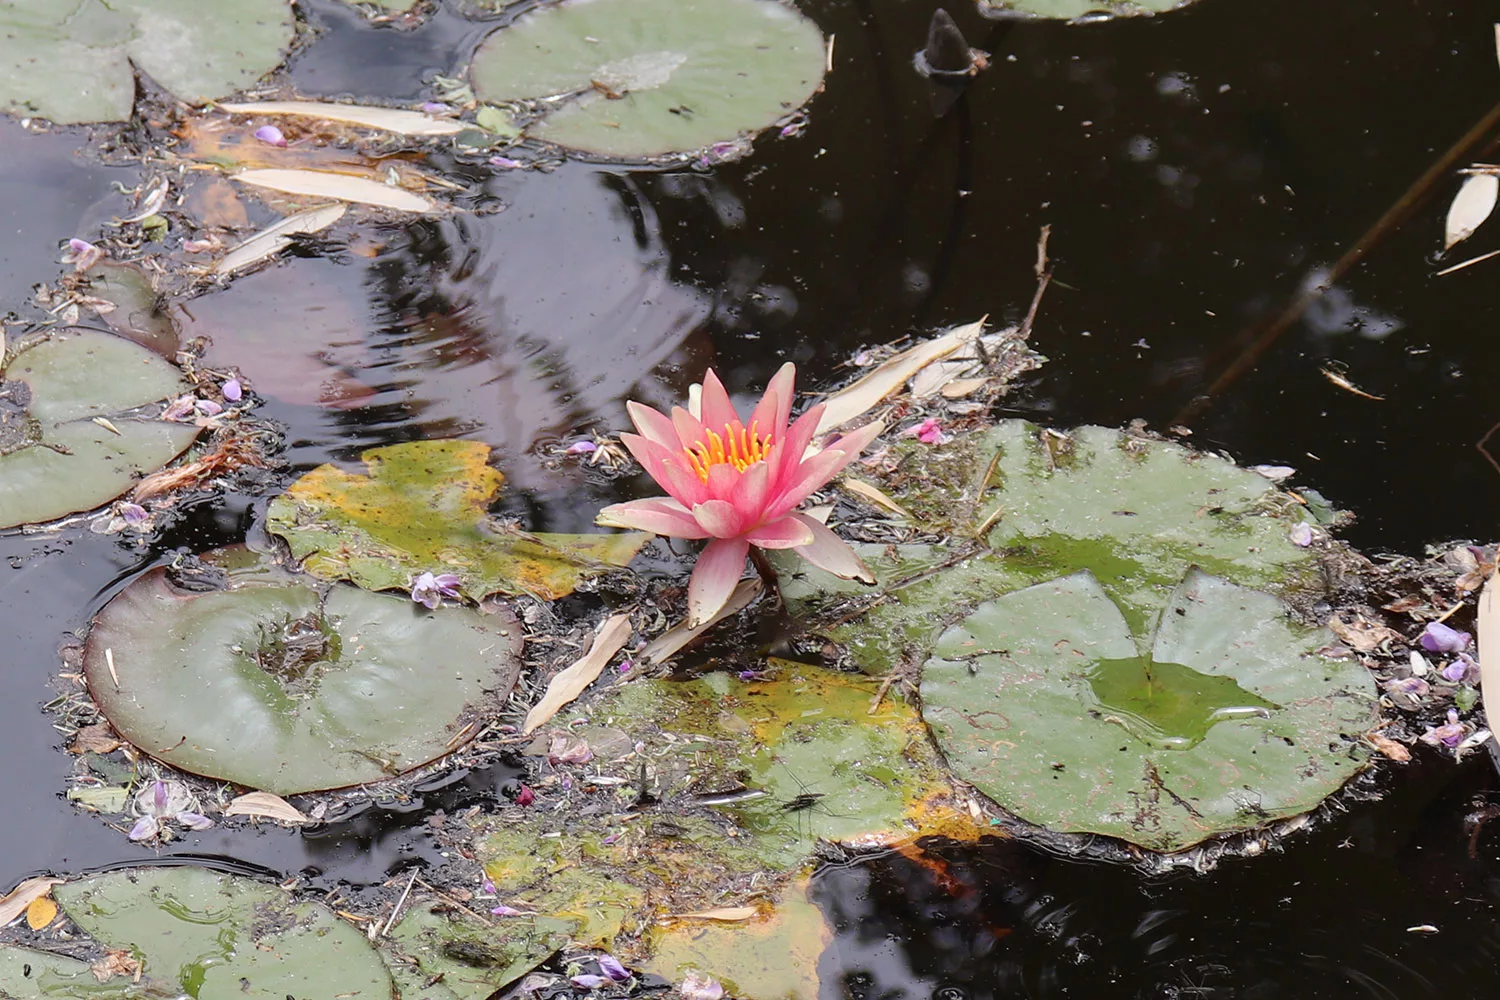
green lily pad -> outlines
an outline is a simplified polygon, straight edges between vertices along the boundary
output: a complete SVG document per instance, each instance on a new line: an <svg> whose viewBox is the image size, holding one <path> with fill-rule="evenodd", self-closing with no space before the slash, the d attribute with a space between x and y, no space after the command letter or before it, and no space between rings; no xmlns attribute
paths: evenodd
<svg viewBox="0 0 1500 1000"><path fill-rule="evenodd" d="M520 673L521 630L514 618L450 606L431 612L407 600L289 573L240 548L204 555L203 562L222 574L222 590L187 590L174 584L163 567L132 580L98 615L84 651L84 670L93 696L116 731L144 752L183 770L283 795L370 782L423 765L451 751L475 721L500 710Z"/></svg>
<svg viewBox="0 0 1500 1000"><path fill-rule="evenodd" d="M239 1000L246 997L315 997L392 998L395 990L382 960L360 931L321 905L300 900L272 885L191 866L114 871L56 886L53 897L80 928L105 947L130 950L141 960L145 974L158 984L168 984L200 1000ZM45 989L36 996L94 996L93 991L60 994ZM108 996L131 996L126 992L109 992Z"/></svg>
<svg viewBox="0 0 1500 1000"><path fill-rule="evenodd" d="M1072 20L1083 19L1088 20L1153 15L1170 11L1189 5L1195 0L978 0L979 11L983 16L995 19L1028 18Z"/></svg>
<svg viewBox="0 0 1500 1000"><path fill-rule="evenodd" d="M286 540L306 571L327 579L347 579L370 590L407 589L420 572L457 573L464 593L476 602L493 593L526 594L549 600L568 595L584 578L627 564L650 536L642 533L596 534L532 534L490 524L486 510L505 477L487 464L490 448L479 441L441 440L413 442L373 449L362 454L369 476L353 475L331 465L320 466L303 476L269 506L268 528Z"/></svg>
<svg viewBox="0 0 1500 1000"><path fill-rule="evenodd" d="M417 900L392 931L393 969L414 969L411 979L420 984L440 985L444 993L415 991L403 984L401 996L434 1000L456 997L462 1000L483 1000L532 970L568 944L576 922L537 915L494 919L488 927L442 903Z"/></svg>
<svg viewBox="0 0 1500 1000"><path fill-rule="evenodd" d="M286 0L15 0L0 15L0 103L14 111L36 113L62 124L127 120L132 113L135 91L132 63L175 97L196 104L249 87L278 64L294 36L294 18Z"/></svg>
<svg viewBox="0 0 1500 1000"><path fill-rule="evenodd" d="M816 25L788 5L766 0L567 0L532 12L492 34L476 52L471 72L474 90L483 101L504 102L567 96L526 132L535 137L598 155L635 159L691 151L760 131L807 102L820 87L825 61L824 41Z"/></svg>
<svg viewBox="0 0 1500 1000"><path fill-rule="evenodd" d="M59 332L21 348L0 371L0 528L52 519L99 506L128 490L138 477L167 463L191 445L200 430L195 425L126 416L132 410L176 395L189 389L178 370L142 346L105 333L73 329Z"/></svg>
<svg viewBox="0 0 1500 1000"><path fill-rule="evenodd" d="M75 997L102 1000L140 1000L150 995L150 983L133 984L127 978L100 984L92 974L90 963L70 957L9 944L0 946L0 995L13 1000L52 1000Z"/></svg>
<svg viewBox="0 0 1500 1000"><path fill-rule="evenodd" d="M1092 574L1085 571L989 600L943 634L922 672L923 714L955 774L1022 819L1055 832L1106 835L1162 853L1182 850L1215 836L1248 831L1313 809L1368 762L1358 738L1376 722L1378 705L1372 679L1359 662L1326 660L1317 651L1334 640L1329 630L1296 625L1276 598L1192 569L1160 613L1152 643L1135 639L1123 613Z"/></svg>

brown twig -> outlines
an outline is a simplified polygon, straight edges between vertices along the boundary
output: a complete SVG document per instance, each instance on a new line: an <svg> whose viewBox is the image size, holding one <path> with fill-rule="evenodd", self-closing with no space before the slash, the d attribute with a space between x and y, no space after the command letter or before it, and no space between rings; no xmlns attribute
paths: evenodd
<svg viewBox="0 0 1500 1000"><path fill-rule="evenodd" d="M1018 339L1025 341L1029 336L1044 293L1050 283L1052 276L1047 250L1050 233L1050 224L1046 224L1041 227L1037 247L1037 259L1034 269L1038 282L1031 304L1018 332Z"/></svg>

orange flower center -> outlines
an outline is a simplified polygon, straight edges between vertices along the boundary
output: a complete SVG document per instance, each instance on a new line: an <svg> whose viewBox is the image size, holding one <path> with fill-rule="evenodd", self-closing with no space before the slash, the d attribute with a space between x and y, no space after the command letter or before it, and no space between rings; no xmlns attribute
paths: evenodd
<svg viewBox="0 0 1500 1000"><path fill-rule="evenodd" d="M754 421L748 429L737 421L724 426L722 435L712 430L705 430L706 440L701 439L684 449L684 454L702 482L708 483L710 467L721 464L730 464L742 472L751 465L766 458L772 446L772 434L757 435L758 424Z"/></svg>

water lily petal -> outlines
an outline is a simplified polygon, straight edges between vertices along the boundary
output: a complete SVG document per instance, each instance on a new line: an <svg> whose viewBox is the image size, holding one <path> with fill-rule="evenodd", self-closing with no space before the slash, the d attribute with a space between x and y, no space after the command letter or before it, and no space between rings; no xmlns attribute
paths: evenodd
<svg viewBox="0 0 1500 1000"><path fill-rule="evenodd" d="M802 414L788 430L783 440L777 443L776 447L781 449L777 460L778 478L783 478L791 474L800 464L817 431L817 426L821 419L825 408L824 404L817 404Z"/></svg>
<svg viewBox="0 0 1500 1000"><path fill-rule="evenodd" d="M673 451L646 438L626 433L620 436L621 441L654 480L674 498L688 507L709 498L707 487L687 465L686 460L680 451Z"/></svg>
<svg viewBox="0 0 1500 1000"><path fill-rule="evenodd" d="M744 474L731 464L720 463L709 467L706 488L707 497L717 500L731 501Z"/></svg>
<svg viewBox="0 0 1500 1000"><path fill-rule="evenodd" d="M602 509L596 516L596 525L647 531L663 536L690 539L699 539L709 537L708 531L698 524L689 510L676 500L668 497L654 497L610 505Z"/></svg>
<svg viewBox="0 0 1500 1000"><path fill-rule="evenodd" d="M771 433L778 441L787 425L794 396L795 364L788 362L782 366L771 380L764 395L753 411L751 421L759 434Z"/></svg>
<svg viewBox="0 0 1500 1000"><path fill-rule="evenodd" d="M631 973L613 955L605 954L598 957L598 964L602 972L612 980L619 982L624 982L631 978Z"/></svg>
<svg viewBox="0 0 1500 1000"><path fill-rule="evenodd" d="M831 530L810 515L798 513L791 516L806 526L813 536L813 541L807 545L796 547L795 551L813 565L841 578L857 580L862 583L873 584L877 581L848 544L841 539Z"/></svg>
<svg viewBox="0 0 1500 1000"><path fill-rule="evenodd" d="M762 515L770 498L771 478L771 467L768 462L762 461L753 464L741 475L727 498L742 515L746 517L748 523L756 523L763 520Z"/></svg>
<svg viewBox="0 0 1500 1000"><path fill-rule="evenodd" d="M137 842L150 839L156 836L159 830L158 820L151 816L142 816L134 825L128 834L129 840Z"/></svg>
<svg viewBox="0 0 1500 1000"><path fill-rule="evenodd" d="M1440 622L1429 622L1419 638L1421 646L1431 652L1454 653L1461 652L1467 648L1472 638L1469 633L1456 630Z"/></svg>
<svg viewBox="0 0 1500 1000"><path fill-rule="evenodd" d="M696 627L709 619L723 607L742 575L749 544L744 538L724 538L711 541L699 556L689 583L689 606L688 627Z"/></svg>
<svg viewBox="0 0 1500 1000"><path fill-rule="evenodd" d="M787 516L769 524L763 525L747 533L745 537L751 544L768 549L796 548L813 544L815 540L811 531L794 516Z"/></svg>
<svg viewBox="0 0 1500 1000"><path fill-rule="evenodd" d="M748 528L748 520L727 500L712 499L696 505L692 509L692 517L711 536L718 539L727 539L739 536Z"/></svg>
<svg viewBox="0 0 1500 1000"><path fill-rule="evenodd" d="M603 976L592 974L581 974L575 975L570 978L571 983L577 988L582 989L595 989L607 984L610 980Z"/></svg>
<svg viewBox="0 0 1500 1000"><path fill-rule="evenodd" d="M827 450L839 450L847 456L846 462L851 461L866 449L885 428L882 421L875 421L842 435L827 446Z"/></svg>
<svg viewBox="0 0 1500 1000"><path fill-rule="evenodd" d="M849 460L842 451L826 450L817 453L804 461L779 482L772 501L766 506L765 517L769 520L778 519L799 505L812 493L827 483Z"/></svg>
<svg viewBox="0 0 1500 1000"><path fill-rule="evenodd" d="M652 407L630 400L626 405L627 413L640 435L661 445L666 448L674 450L683 447L674 428L672 419Z"/></svg>
<svg viewBox="0 0 1500 1000"><path fill-rule="evenodd" d="M718 430L739 418L725 388L713 369L709 369L703 378L700 408L700 418L706 427Z"/></svg>
<svg viewBox="0 0 1500 1000"><path fill-rule="evenodd" d="M178 812L174 817L178 823L189 829L196 831L201 831L213 828L215 824L211 818L195 812L187 811Z"/></svg>
<svg viewBox="0 0 1500 1000"><path fill-rule="evenodd" d="M698 417L682 407L674 407L671 414L671 420L675 436L678 442L677 448L688 448L695 443L707 440L706 428L703 423Z"/></svg>

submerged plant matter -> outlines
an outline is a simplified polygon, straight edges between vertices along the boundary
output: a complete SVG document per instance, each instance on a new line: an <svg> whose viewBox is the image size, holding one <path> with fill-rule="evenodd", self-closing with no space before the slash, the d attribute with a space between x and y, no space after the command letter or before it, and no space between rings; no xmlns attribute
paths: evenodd
<svg viewBox="0 0 1500 1000"><path fill-rule="evenodd" d="M874 579L852 550L818 519L795 509L855 458L883 429L878 420L814 449L811 443L825 408L817 404L788 427L794 389L795 366L787 362L773 378L747 423L742 422L717 375L710 369L704 378L700 403L696 410L674 407L671 417L634 401L627 405L639 435L622 434L624 444L668 495L606 506L596 518L601 525L646 530L670 537L711 540L700 555L689 585L689 625L706 621L725 604L740 577L751 545L766 549L792 549L809 562L841 578L873 583Z"/></svg>

